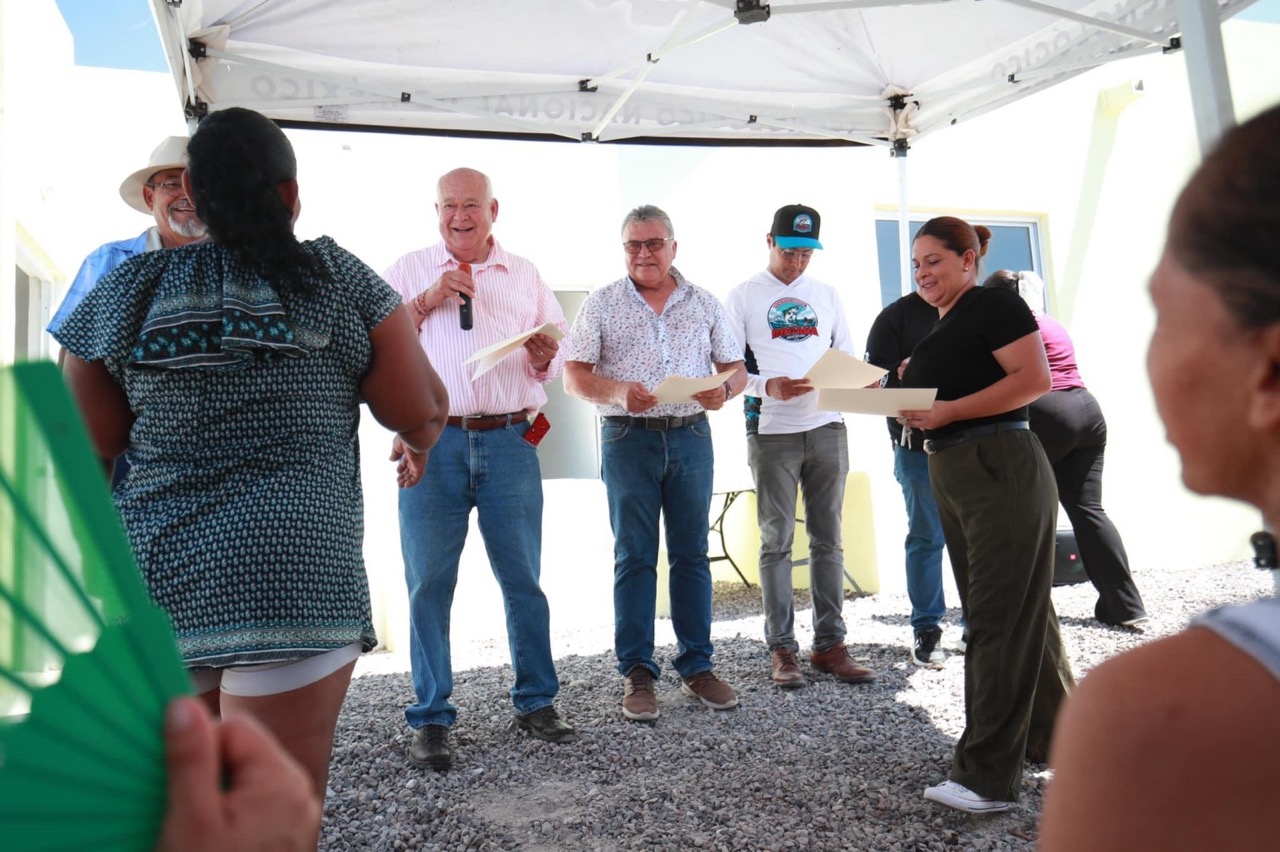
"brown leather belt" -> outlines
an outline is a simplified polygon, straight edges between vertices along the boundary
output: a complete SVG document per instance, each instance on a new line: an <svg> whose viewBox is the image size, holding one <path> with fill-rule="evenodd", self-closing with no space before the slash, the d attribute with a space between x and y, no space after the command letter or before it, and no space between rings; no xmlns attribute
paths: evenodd
<svg viewBox="0 0 1280 852"><path fill-rule="evenodd" d="M449 416L446 421L448 425L458 427L466 431L487 431L527 421L528 415L528 410L522 410L506 414L482 414L462 416Z"/></svg>
<svg viewBox="0 0 1280 852"><path fill-rule="evenodd" d="M707 420L706 412L700 412L686 416L654 417L605 416L601 419L607 422L628 424L637 429L652 431L664 431L686 427Z"/></svg>

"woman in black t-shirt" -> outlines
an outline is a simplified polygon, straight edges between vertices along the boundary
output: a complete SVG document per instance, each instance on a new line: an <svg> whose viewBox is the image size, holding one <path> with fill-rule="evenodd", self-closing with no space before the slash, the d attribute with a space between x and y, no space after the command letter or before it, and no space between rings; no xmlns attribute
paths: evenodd
<svg viewBox="0 0 1280 852"><path fill-rule="evenodd" d="M977 287L979 261L986 251L991 231L949 216L927 221L913 242L913 264L919 295L939 311L939 322L915 349L903 375L904 387L937 388L937 400L931 409L900 412L904 428L924 430L930 477L967 625L968 643L965 659L966 727L958 742L948 780L925 790L926 799L976 814L1006 810L1019 795L1024 757L1043 762L1047 756L1054 716L1072 682L1050 601L1058 498L1053 471L1037 438L1028 429L1028 404L1051 388L1049 369L1035 319L1016 293Z"/></svg>

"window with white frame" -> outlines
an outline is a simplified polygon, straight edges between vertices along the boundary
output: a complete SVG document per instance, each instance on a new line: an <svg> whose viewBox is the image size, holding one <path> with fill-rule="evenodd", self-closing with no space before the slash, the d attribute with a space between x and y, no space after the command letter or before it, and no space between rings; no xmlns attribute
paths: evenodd
<svg viewBox="0 0 1280 852"><path fill-rule="evenodd" d="M15 249L16 261L13 271L12 311L4 310L0 312L5 322L11 324L10 332L14 343L13 356L17 360L49 358L57 345L45 331L54 309L54 299L57 286L64 278L50 257L28 232L19 224L16 229Z"/></svg>
<svg viewBox="0 0 1280 852"><path fill-rule="evenodd" d="M974 225L983 224L992 231L992 237L981 265L983 276L1000 269L1019 271L1032 270L1043 279L1048 280L1043 261L1041 220L1033 217L974 216L964 215L964 219ZM908 254L899 244L899 223L897 218L883 216L876 219L876 239L882 308L901 297L901 265ZM929 217L912 217L910 221L910 239L915 235ZM1048 303L1040 308L1050 313Z"/></svg>

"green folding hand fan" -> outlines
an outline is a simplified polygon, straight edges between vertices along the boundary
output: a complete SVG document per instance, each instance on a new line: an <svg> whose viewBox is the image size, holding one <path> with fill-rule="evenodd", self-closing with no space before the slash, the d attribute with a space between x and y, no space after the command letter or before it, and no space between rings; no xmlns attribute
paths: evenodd
<svg viewBox="0 0 1280 852"><path fill-rule="evenodd" d="M153 849L166 806L163 719L168 701L191 690L167 617L151 603L114 510L101 467L56 366L46 361L0 369L0 848L7 850L136 850Z"/></svg>

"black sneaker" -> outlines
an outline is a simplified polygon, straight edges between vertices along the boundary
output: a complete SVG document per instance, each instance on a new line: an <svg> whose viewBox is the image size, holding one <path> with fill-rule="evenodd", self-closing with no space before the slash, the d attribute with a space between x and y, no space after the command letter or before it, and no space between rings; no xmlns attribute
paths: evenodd
<svg viewBox="0 0 1280 852"><path fill-rule="evenodd" d="M437 771L446 771L451 768L452 756L449 740L449 727L429 724L414 730L409 754L410 762L418 768L427 768Z"/></svg>
<svg viewBox="0 0 1280 852"><path fill-rule="evenodd" d="M942 630L938 628L928 628L915 633L914 647L911 656L912 662L917 666L932 668L941 668L945 660L945 654L938 646L942 636Z"/></svg>
<svg viewBox="0 0 1280 852"><path fill-rule="evenodd" d="M517 727L529 733L535 738L552 743L570 743L577 740L576 730L560 716L554 705L548 705L525 715L517 715L514 720Z"/></svg>

